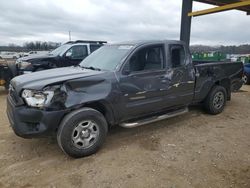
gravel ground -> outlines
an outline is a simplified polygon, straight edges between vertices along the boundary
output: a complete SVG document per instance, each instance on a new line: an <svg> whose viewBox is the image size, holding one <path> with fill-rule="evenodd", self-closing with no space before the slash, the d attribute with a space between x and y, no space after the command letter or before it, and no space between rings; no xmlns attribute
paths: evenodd
<svg viewBox="0 0 250 188"><path fill-rule="evenodd" d="M80 159L73 159L68 157L62 153L57 144L55 139L23 139L16 136L10 128L5 112L6 102L6 92L0 89L0 187L20 187L24 188L33 187L112 187L126 187L130 188L137 187L195 188L245 188L250 188L250 86L244 86L241 91L233 94L232 101L228 102L224 112L222 114L215 116L208 115L202 111L200 107L192 107L188 113L179 117L174 118L132 129L126 129L118 127L111 130L104 146L98 153L89 157Z"/></svg>

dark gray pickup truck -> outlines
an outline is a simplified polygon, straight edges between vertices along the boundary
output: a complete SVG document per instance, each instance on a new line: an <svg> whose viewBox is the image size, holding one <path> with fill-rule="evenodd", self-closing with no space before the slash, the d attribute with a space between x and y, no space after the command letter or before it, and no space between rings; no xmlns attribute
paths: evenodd
<svg viewBox="0 0 250 188"><path fill-rule="evenodd" d="M81 62L79 66L42 71L16 77L11 82L7 103L7 112L10 123L15 133L19 136L26 138L32 138L52 134L57 135L57 140L60 147L64 152L73 157L82 157L95 153L103 143L109 128L115 125L129 128L187 113L189 104L202 103L209 114L217 114L222 112L226 103L231 97L231 85L235 82L240 82L243 74L243 67L242 63L218 62L193 65L189 51L185 44L179 41L141 41L139 42L129 42L104 46L97 50Z"/></svg>

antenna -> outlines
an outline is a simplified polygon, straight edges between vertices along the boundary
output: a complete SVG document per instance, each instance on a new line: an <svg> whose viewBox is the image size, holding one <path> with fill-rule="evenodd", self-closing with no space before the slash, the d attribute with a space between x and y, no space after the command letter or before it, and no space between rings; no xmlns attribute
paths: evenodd
<svg viewBox="0 0 250 188"><path fill-rule="evenodd" d="M69 41L71 41L71 31L69 31Z"/></svg>

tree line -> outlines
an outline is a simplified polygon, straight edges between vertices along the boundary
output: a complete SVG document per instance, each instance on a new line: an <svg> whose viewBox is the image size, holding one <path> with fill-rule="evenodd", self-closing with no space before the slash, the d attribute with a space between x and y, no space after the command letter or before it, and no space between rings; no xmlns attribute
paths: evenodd
<svg viewBox="0 0 250 188"><path fill-rule="evenodd" d="M225 46L214 46L198 45L194 45L190 47L191 52L204 52L217 51L221 52L225 54L250 54L250 44L243 44L245 45L241 45L235 46L237 45Z"/></svg>
<svg viewBox="0 0 250 188"><path fill-rule="evenodd" d="M26 42L21 46L13 44L9 44L8 46L0 46L0 51L13 51L17 52L32 51L49 51L54 49L61 45L61 43L53 42L52 42L32 41L30 42ZM193 52L203 52L218 51L227 54L250 54L250 44L243 44L245 45L241 45L235 46L237 45L225 46L217 46L197 45L192 45L190 48L192 53Z"/></svg>
<svg viewBox="0 0 250 188"><path fill-rule="evenodd" d="M62 43L52 42L48 42L36 41L32 41L30 42L25 42L22 46L14 44L10 44L6 46L0 46L0 51L12 51L17 52L34 51L49 51L54 49L60 46L61 44Z"/></svg>

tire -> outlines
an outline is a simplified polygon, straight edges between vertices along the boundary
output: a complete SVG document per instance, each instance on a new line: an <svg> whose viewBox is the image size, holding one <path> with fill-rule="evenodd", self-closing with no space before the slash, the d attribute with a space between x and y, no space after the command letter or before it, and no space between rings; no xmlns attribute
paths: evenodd
<svg viewBox="0 0 250 188"><path fill-rule="evenodd" d="M9 90L9 86L10 82L9 81L4 84L5 90L9 91L7 90Z"/></svg>
<svg viewBox="0 0 250 188"><path fill-rule="evenodd" d="M249 85L250 84L250 80L249 75L248 77L245 73L242 78L242 79L244 83L245 84Z"/></svg>
<svg viewBox="0 0 250 188"><path fill-rule="evenodd" d="M221 86L214 86L209 93L204 102L204 106L206 111L210 114L214 115L218 114L222 112L226 104L227 98L227 93L225 88Z"/></svg>
<svg viewBox="0 0 250 188"><path fill-rule="evenodd" d="M108 128L107 122L104 117L100 112L95 110L91 108L83 108L72 112L65 116L60 125L57 134L57 141L59 146L63 152L70 156L74 158L78 158L88 156L97 152L104 142L107 134ZM83 145L89 143L88 147ZM94 141L93 138L95 134Z"/></svg>

